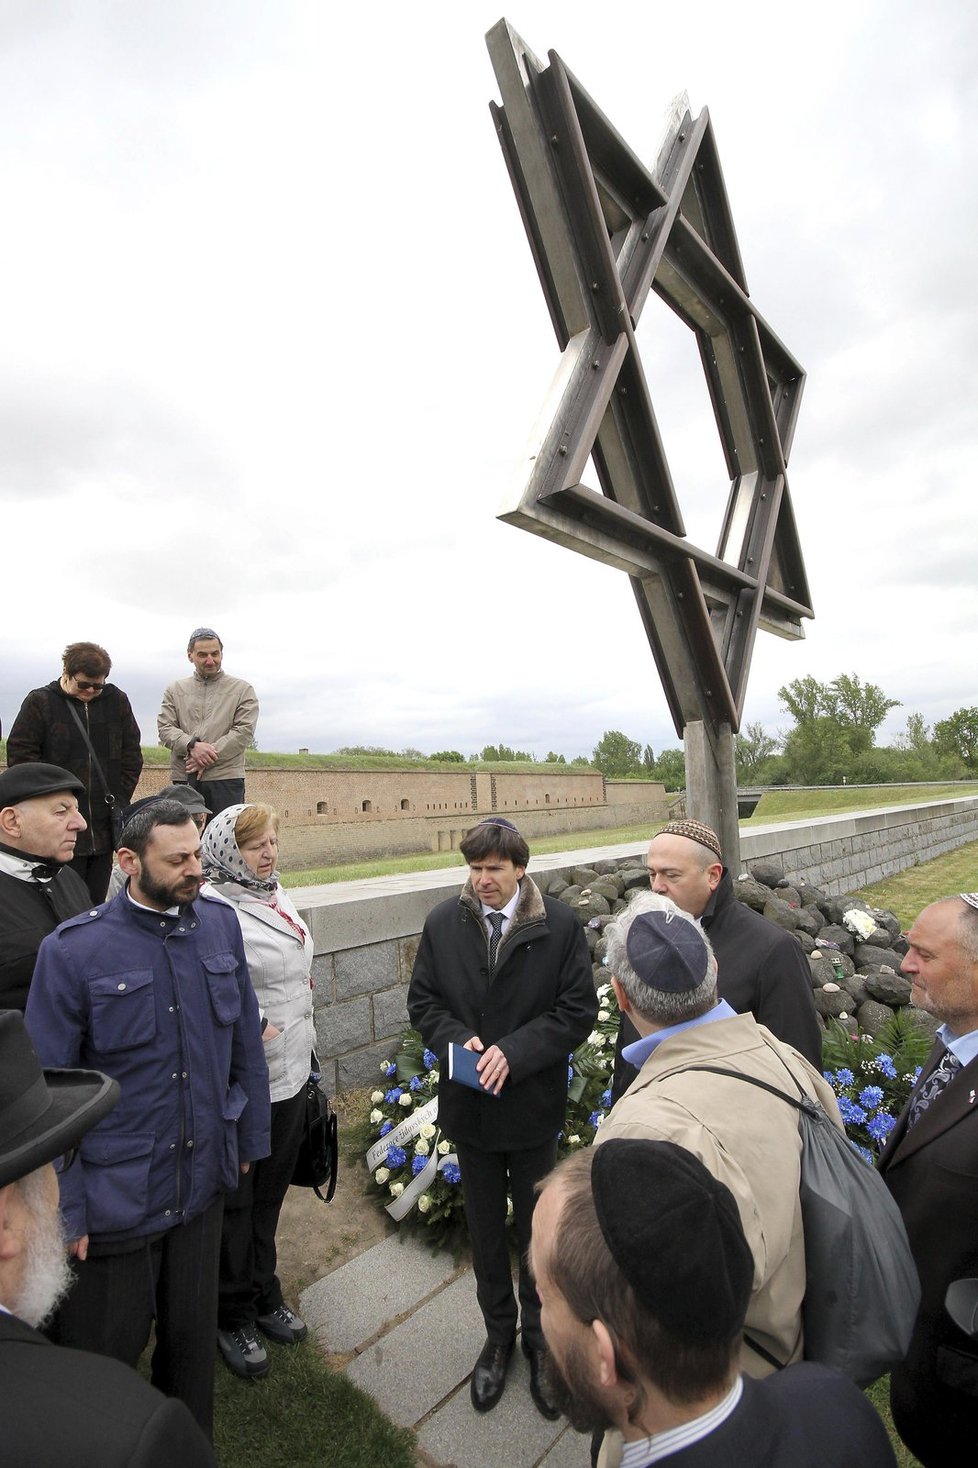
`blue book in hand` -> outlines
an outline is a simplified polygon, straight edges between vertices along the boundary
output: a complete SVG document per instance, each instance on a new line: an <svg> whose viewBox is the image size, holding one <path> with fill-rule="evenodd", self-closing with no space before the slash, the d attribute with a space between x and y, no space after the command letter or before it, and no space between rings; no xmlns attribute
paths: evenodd
<svg viewBox="0 0 978 1468"><path fill-rule="evenodd" d="M485 1094L493 1094L485 1090L476 1067L481 1057L481 1052L472 1051L451 1041L449 1047L449 1078Z"/></svg>

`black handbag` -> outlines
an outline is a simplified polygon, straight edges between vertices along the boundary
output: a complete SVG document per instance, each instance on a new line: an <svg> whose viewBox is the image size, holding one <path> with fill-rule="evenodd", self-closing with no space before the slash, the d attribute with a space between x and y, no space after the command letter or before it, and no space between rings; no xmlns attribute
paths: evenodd
<svg viewBox="0 0 978 1468"><path fill-rule="evenodd" d="M338 1166L338 1147L337 1118L319 1084L318 1066L314 1063L314 1067L305 1088L305 1115L303 1132L291 1179L292 1186L311 1187L322 1201L329 1202L335 1194Z"/></svg>
<svg viewBox="0 0 978 1468"><path fill-rule="evenodd" d="M103 797L109 812L112 849L117 851L121 843L121 837L125 822L123 811L118 804L114 795L110 790L100 763L96 755L87 731L69 697L66 703L88 748L91 760L104 792Z"/></svg>

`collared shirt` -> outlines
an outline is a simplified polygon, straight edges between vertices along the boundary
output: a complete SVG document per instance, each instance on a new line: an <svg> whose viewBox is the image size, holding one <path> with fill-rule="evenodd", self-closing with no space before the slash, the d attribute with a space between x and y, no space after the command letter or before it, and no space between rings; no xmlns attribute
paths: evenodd
<svg viewBox="0 0 978 1468"><path fill-rule="evenodd" d="M743 1392L742 1378L738 1375L734 1385L724 1399L706 1413L678 1426L636 1441L624 1444L619 1468L646 1468L702 1440L718 1428L735 1411Z"/></svg>
<svg viewBox="0 0 978 1468"><path fill-rule="evenodd" d="M947 1050L954 1054L963 1066L968 1064L978 1056L978 1030L973 1030L960 1036L955 1035L948 1025L942 1023L936 1030L937 1037L943 1042Z"/></svg>
<svg viewBox="0 0 978 1468"><path fill-rule="evenodd" d="M716 1021L736 1017L736 1011L724 1000L719 1000L717 1004L704 1014L696 1018L657 1031L623 1048L622 1057L638 1070L658 1046L670 1037L699 1026Z"/></svg>
<svg viewBox="0 0 978 1468"><path fill-rule="evenodd" d="M179 916L180 911L180 907L176 905L171 906L164 910L153 908L139 902L132 897L130 889L127 887L125 890L127 898L131 905L140 910L148 912L158 913L162 911L166 915Z"/></svg>
<svg viewBox="0 0 978 1468"><path fill-rule="evenodd" d="M491 939L493 927L488 918L488 914L498 912L502 914L504 919L501 929L501 937L506 934L518 903L520 894L520 887L517 883L516 891L504 907L497 909L492 908L482 903L482 914L487 934Z"/></svg>
<svg viewBox="0 0 978 1468"><path fill-rule="evenodd" d="M0 871L25 882L51 881L51 877L39 878L35 875L35 868L42 859L38 857L30 859L22 858L5 851L0 851Z"/></svg>

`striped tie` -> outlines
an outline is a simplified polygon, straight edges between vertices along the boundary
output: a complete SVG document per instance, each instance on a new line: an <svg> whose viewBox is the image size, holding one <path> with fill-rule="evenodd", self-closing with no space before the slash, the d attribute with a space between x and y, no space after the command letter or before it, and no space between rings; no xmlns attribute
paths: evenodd
<svg viewBox="0 0 978 1468"><path fill-rule="evenodd" d="M491 977L494 971L497 953L501 937L504 918L501 912L491 912L485 915L492 929L489 940L489 972Z"/></svg>
<svg viewBox="0 0 978 1468"><path fill-rule="evenodd" d="M962 1063L952 1052L946 1051L940 1063L930 1074L924 1082L912 1103L907 1123L907 1130L913 1127L923 1114L946 1087L961 1068Z"/></svg>

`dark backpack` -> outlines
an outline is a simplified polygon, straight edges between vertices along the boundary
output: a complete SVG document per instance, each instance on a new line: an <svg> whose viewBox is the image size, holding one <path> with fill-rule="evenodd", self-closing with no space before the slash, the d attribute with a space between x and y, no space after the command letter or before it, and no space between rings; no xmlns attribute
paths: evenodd
<svg viewBox="0 0 978 1468"><path fill-rule="evenodd" d="M800 1164L800 1199L805 1241L806 1289L802 1307L805 1358L838 1369L861 1386L868 1385L906 1357L920 1301L920 1284L900 1211L880 1174L859 1156L818 1102L808 1096L793 1075L800 1096L794 1097L753 1076L711 1066L688 1067L728 1076L764 1089L797 1109L802 1146ZM747 1343L770 1364L780 1368L785 1365L748 1336Z"/></svg>
<svg viewBox="0 0 978 1468"><path fill-rule="evenodd" d="M337 1181L338 1153L337 1119L324 1092L320 1088L317 1078L310 1076L305 1089L305 1121L303 1133L291 1180L292 1186L311 1187L322 1201L329 1202L334 1196ZM325 1197L321 1189L326 1186Z"/></svg>

